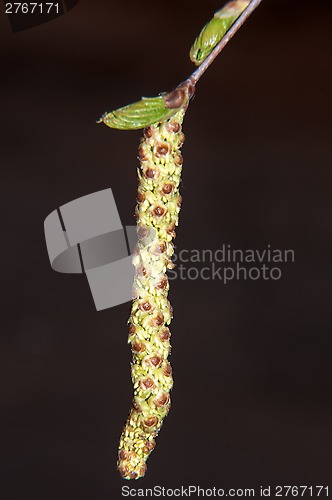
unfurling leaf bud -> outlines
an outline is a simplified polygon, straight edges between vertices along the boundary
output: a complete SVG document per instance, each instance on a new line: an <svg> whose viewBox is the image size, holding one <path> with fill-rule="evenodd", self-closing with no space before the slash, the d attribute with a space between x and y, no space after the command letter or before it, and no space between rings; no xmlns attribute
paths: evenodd
<svg viewBox="0 0 332 500"><path fill-rule="evenodd" d="M229 29L236 20L248 6L250 4L250 0L236 0L227 3L222 9L216 12L212 20L205 25L200 34L196 39L190 51L190 59L198 66L202 63L224 36Z"/></svg>

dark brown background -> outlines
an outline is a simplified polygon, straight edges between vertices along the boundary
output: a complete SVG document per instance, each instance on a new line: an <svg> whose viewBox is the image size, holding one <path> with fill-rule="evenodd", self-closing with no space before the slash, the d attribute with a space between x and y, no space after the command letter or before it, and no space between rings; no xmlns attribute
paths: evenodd
<svg viewBox="0 0 332 500"><path fill-rule="evenodd" d="M174 378L173 405L149 462L147 476L130 487L189 485L244 488L281 484L327 485L331 478L331 247L331 2L265 0L200 82L185 121L184 167L182 193L184 201L176 244L179 249L218 249L224 243L236 248L294 248L297 261L283 267L283 278L276 282L234 281L224 286L220 281L174 281L170 293L175 315L172 325ZM221 3L212 1L193 7L191 2L82 1L66 15L39 27L13 34L2 10L0 17L1 91L2 241L2 322L0 358L1 382L0 499L73 500L120 498L122 482L115 467L119 433L130 406L132 391L129 369L130 350L126 343L129 304L96 313L86 279L80 276L55 274L49 264L43 233L43 219L57 207L80 196L109 187L113 189L123 224L132 225L135 200L138 132L116 132L94 122L103 112L174 87L193 70L187 54L194 37Z"/></svg>

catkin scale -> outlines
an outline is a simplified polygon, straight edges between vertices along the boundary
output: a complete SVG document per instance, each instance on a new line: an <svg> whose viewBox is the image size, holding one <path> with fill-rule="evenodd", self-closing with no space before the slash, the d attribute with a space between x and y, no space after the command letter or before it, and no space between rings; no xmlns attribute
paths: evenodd
<svg viewBox="0 0 332 500"><path fill-rule="evenodd" d="M148 126L144 131L138 153L140 164L138 175L139 182L135 214L138 228L138 242L133 261L135 268L135 275L133 289L135 295L129 319L129 334L128 341L131 345L132 353L131 375L134 388L133 405L124 427L120 440L118 459L118 470L124 479L137 479L145 475L146 469L146 460L155 446L155 439L169 410L170 404L170 392L173 386L172 369L168 359L171 350L169 324L172 318L172 308L167 298L169 287L166 270L173 267L171 260L174 250L172 242L175 234L181 202L179 188L182 166L182 157L179 150L185 139L181 129L185 108L184 107L166 121Z"/></svg>

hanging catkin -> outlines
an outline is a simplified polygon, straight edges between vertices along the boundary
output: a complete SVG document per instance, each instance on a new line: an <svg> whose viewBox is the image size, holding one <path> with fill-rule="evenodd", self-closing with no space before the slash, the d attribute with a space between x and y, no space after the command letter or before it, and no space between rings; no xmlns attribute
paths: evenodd
<svg viewBox="0 0 332 500"><path fill-rule="evenodd" d="M139 181L136 212L139 239L133 262L136 270L134 284L134 299L129 320L129 341L132 347L133 359L131 370L134 392L133 406L124 427L120 441L118 467L123 478L130 479L139 478L145 474L147 458L155 446L155 439L169 410L170 404L170 391L173 385L172 370L168 358L171 349L169 324L172 318L172 308L167 298L169 286L166 271L167 267L173 267L171 260L173 249L172 240L175 234L181 202L179 188L182 166L182 159L180 148L184 140L184 135L181 130L184 108L168 120L145 128L138 155L141 165L138 175ZM153 241L146 244L150 237Z"/></svg>
<svg viewBox="0 0 332 500"><path fill-rule="evenodd" d="M138 243L133 262L135 267L134 296L129 322L129 343L131 343L133 359L131 369L134 392L133 405L123 430L119 445L118 468L124 479L138 479L146 473L146 460L155 446L155 439L169 410L170 404L170 393L173 383L171 366L168 360L170 349L170 331L168 327L172 318L172 309L167 297L169 288L166 269L172 267L173 243L181 201L179 186L182 167L182 158L180 150L185 138L181 130L184 115L197 83L206 70L235 33L263 0L235 0L227 3L204 27L191 48L190 57L198 67L191 76L170 93L151 98L144 97L139 101L103 115L100 121L112 128L124 130L145 129L138 153L141 167L138 171L139 184L137 196L136 216L138 229Z"/></svg>

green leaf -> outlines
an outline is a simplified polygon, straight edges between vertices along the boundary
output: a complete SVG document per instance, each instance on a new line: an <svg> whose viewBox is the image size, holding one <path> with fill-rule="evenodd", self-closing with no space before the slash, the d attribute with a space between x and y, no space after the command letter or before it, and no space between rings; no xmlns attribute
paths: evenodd
<svg viewBox="0 0 332 500"><path fill-rule="evenodd" d="M251 2L248 0L238 0L229 2L220 10L216 12L212 20L204 26L200 34L196 39L190 51L190 59L198 66L203 62L225 35L229 29L236 20L248 6Z"/></svg>
<svg viewBox="0 0 332 500"><path fill-rule="evenodd" d="M167 107L163 95L152 98L148 98L144 97L139 101L116 110L109 113L105 113L101 118L99 122L102 122L111 128L126 130L132 130L144 128L149 125L167 120L175 114L182 107L172 108Z"/></svg>

